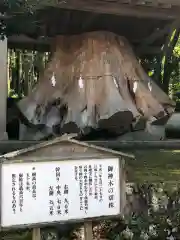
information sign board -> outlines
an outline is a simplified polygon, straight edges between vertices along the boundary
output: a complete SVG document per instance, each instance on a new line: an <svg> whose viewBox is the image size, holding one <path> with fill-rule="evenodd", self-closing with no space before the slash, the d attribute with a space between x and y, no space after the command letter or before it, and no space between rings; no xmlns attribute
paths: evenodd
<svg viewBox="0 0 180 240"><path fill-rule="evenodd" d="M119 158L109 158L107 159L95 159L52 161L2 163L1 170L1 227L7 227L45 223L84 219L105 216L111 216L120 214L120 183Z"/></svg>

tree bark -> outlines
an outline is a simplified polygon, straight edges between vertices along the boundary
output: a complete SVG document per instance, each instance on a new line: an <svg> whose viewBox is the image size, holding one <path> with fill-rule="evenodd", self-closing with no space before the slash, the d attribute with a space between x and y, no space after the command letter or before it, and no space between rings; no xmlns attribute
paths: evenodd
<svg viewBox="0 0 180 240"><path fill-rule="evenodd" d="M136 58L129 44L125 38L108 32L93 32L72 36L58 36L53 42L55 50L48 65L40 79L39 83L32 93L28 96L26 100L20 102L19 107L28 119L34 123L43 122L48 106L56 99L60 99L60 106L67 105L67 111L62 119L61 126L64 127L70 124L74 124L75 130L80 131L87 127L98 128L104 128L119 134L125 131L128 131L134 120L142 116L149 121L152 117L159 118L166 115L166 105L170 106L167 111L173 112L173 102L169 98L147 75L142 68Z"/></svg>

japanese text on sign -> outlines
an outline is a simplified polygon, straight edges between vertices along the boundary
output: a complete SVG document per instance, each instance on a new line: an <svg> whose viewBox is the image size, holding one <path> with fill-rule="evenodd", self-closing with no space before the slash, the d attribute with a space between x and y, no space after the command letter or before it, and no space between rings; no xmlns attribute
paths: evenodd
<svg viewBox="0 0 180 240"><path fill-rule="evenodd" d="M111 159L77 160L46 162L18 163L2 164L2 185L1 194L2 198L1 209L1 223L3 227L18 225L42 223L46 223L56 221L63 221L104 216L116 215L120 213L120 209L119 168L119 161L116 157Z"/></svg>

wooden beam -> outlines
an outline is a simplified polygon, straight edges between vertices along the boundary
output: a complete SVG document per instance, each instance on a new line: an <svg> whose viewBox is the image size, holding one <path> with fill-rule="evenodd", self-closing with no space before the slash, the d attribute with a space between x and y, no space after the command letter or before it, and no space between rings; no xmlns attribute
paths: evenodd
<svg viewBox="0 0 180 240"><path fill-rule="evenodd" d="M0 140L6 138L6 104L8 91L7 84L7 63L8 58L7 57L7 39L5 38L4 40L0 40Z"/></svg>
<svg viewBox="0 0 180 240"><path fill-rule="evenodd" d="M41 237L40 228L34 228L32 231L32 240L41 240Z"/></svg>
<svg viewBox="0 0 180 240"><path fill-rule="evenodd" d="M101 13L117 15L126 16L130 16L142 18L164 19L175 19L179 17L180 5L180 0L156 0L148 1L148 3L136 0L127 1L127 2L119 0L120 1L100 1L96 0L92 1L75 0L61 1L53 1L45 0L43 1L38 1L37 4L31 3L31 1L28 1L31 11L34 11L49 7L63 8L73 10L88 11L97 13ZM3 19L9 18L9 16L5 16L1 15Z"/></svg>
<svg viewBox="0 0 180 240"><path fill-rule="evenodd" d="M20 49L33 50L44 51L42 52L48 51L48 52L50 51L51 43L52 39L46 37L42 39L36 39L30 38L26 36L22 35L16 36L18 35L14 35L8 38L8 48L15 49L13 48ZM151 55L160 54L161 52L161 47L152 47L146 46L143 48L139 48L139 46L138 45L136 49L135 47L135 52L136 52L138 56L147 55ZM87 19L88 20L83 23L82 29L86 28L91 21L95 21L97 16L92 16L91 18Z"/></svg>
<svg viewBox="0 0 180 240"><path fill-rule="evenodd" d="M144 46L150 45L152 44L158 39L162 37L166 34L167 34L170 29L172 24L169 24L167 25L163 28L161 29L157 29L149 36L143 40L142 41L141 45Z"/></svg>
<svg viewBox="0 0 180 240"><path fill-rule="evenodd" d="M131 141L120 140L100 141L86 141L86 143L95 145L116 150L123 150L125 151L130 150L128 151L135 150L158 150L162 149L171 150L179 150L180 142L180 140L176 140L172 139L174 140L154 141L155 140L149 141L144 141L140 140L140 141L135 140ZM8 141L0 141L0 153L5 153L13 151L20 149L26 148L33 145L38 144L44 142L42 141L17 141L12 140Z"/></svg>
<svg viewBox="0 0 180 240"><path fill-rule="evenodd" d="M176 7L169 9L149 7L145 5L137 6L132 6L129 4L124 4L119 2L115 2L97 1L96 0L92 1L88 1L78 0L74 1L72 0L67 1L69 2L64 1L60 1L59 5L58 3L57 5L56 1L45 1L39 5L34 6L34 10L41 9L45 7L56 7L67 9L77 10L84 11L88 11L97 13L112 14L114 15L129 16L141 18L162 19L166 20L169 19L175 19L179 17L179 7Z"/></svg>
<svg viewBox="0 0 180 240"><path fill-rule="evenodd" d="M23 43L27 42L25 43L37 44L37 43L39 44L48 45L50 41L50 39L42 37L43 38L34 39L29 37L25 35L15 35L8 37L8 42L17 43Z"/></svg>
<svg viewBox="0 0 180 240"><path fill-rule="evenodd" d="M50 51L50 45L51 39L46 37L47 38L42 38L36 39L30 38L24 35L13 35L8 38L8 48L24 49L33 50L44 51L42 52L48 51L46 52Z"/></svg>
<svg viewBox="0 0 180 240"><path fill-rule="evenodd" d="M161 54L161 47L151 47L148 46L143 48L138 49L140 48L135 49L135 53L139 56L152 55L157 55Z"/></svg>
<svg viewBox="0 0 180 240"><path fill-rule="evenodd" d="M86 222L85 220L84 227L84 240L93 240L93 232L92 221L88 221Z"/></svg>

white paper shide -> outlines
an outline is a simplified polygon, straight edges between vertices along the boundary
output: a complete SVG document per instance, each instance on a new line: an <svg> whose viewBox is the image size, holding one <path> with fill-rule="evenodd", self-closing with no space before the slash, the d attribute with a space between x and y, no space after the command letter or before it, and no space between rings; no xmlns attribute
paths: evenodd
<svg viewBox="0 0 180 240"><path fill-rule="evenodd" d="M74 160L62 161L34 162L22 163L12 163L2 164L1 185L1 226L4 227L35 224L40 223L48 223L58 221L66 221L76 219L80 219L104 216L116 215L120 213L119 164L119 161L116 157L111 159Z"/></svg>

